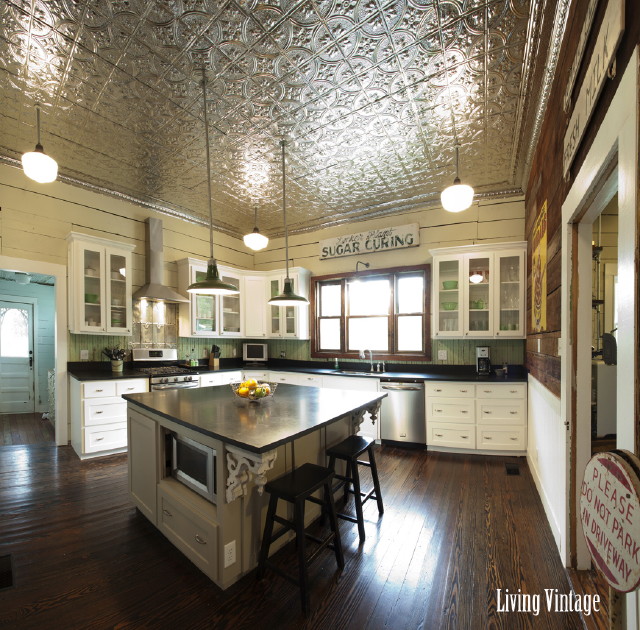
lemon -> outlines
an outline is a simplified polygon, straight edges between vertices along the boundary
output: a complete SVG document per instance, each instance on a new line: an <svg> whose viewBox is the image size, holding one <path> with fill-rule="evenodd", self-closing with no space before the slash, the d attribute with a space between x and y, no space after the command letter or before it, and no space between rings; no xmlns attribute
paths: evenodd
<svg viewBox="0 0 640 630"><path fill-rule="evenodd" d="M249 388L255 388L258 384L256 380L254 379L248 379L248 380L244 382L244 385Z"/></svg>
<svg viewBox="0 0 640 630"><path fill-rule="evenodd" d="M242 386L237 389L237 394L242 397L248 397L249 395L249 388L244 386Z"/></svg>

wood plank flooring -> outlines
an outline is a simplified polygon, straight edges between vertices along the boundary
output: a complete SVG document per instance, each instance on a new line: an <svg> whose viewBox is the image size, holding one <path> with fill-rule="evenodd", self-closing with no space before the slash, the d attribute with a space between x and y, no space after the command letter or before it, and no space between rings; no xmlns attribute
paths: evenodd
<svg viewBox="0 0 640 630"><path fill-rule="evenodd" d="M0 414L0 446L10 445L49 444L55 443L55 437L54 428L50 421L42 418L42 413L27 413L25 414Z"/></svg>
<svg viewBox="0 0 640 630"><path fill-rule="evenodd" d="M547 587L567 594L570 588L524 458L465 456L379 446L376 453L386 511L379 519L375 500L365 504L366 541L359 546L356 525L340 520L346 566L339 574L331 551L322 555L310 569L311 615L306 619L301 615L298 588L272 573L258 583L253 572L223 592L187 560L128 502L126 454L81 462L69 447L39 446L0 447L0 556L12 554L13 587L0 592L0 629L72 629L139 628L180 630L241 628L278 629L431 629L538 628L565 630L583 628L578 614L549 612L543 607L537 618L530 613L500 612L496 609L496 588L542 595ZM295 552L291 543L274 557L284 567L295 567ZM520 476L506 476L505 461L520 463Z"/></svg>

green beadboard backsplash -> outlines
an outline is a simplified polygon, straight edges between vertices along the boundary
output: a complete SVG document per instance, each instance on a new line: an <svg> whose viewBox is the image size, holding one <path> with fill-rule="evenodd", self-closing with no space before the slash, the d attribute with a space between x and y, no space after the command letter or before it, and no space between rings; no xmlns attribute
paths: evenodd
<svg viewBox="0 0 640 630"><path fill-rule="evenodd" d="M520 365L524 363L525 340L500 340L432 339L432 361L402 362L409 364L426 364L471 365L475 364L475 347L480 346L489 346L491 361L494 365L500 365L505 362L514 365ZM130 347L131 337L126 337L99 335L80 335L68 333L69 361L80 361L80 350L88 350L90 361L109 360L101 351L106 347ZM189 355L195 354L197 358L207 358L212 345L217 345L220 349L222 358L242 357L242 339L214 338L202 339L180 338L178 340L178 357L183 360ZM310 360L310 342L290 339L266 339L269 349L269 357L280 358L283 351L285 359L294 360ZM437 361L438 350L447 350L447 361ZM340 359L341 364L349 360Z"/></svg>

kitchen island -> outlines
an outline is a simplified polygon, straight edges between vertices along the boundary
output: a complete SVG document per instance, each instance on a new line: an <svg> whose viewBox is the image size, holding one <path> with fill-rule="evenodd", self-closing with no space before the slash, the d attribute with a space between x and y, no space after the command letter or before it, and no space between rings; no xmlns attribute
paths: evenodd
<svg viewBox="0 0 640 630"><path fill-rule="evenodd" d="M255 404L235 397L229 386L158 391L124 396L128 402L129 494L140 511L178 548L222 588L227 588L256 566L268 499L262 490L266 482L306 462L326 465L325 449L357 431L366 413L376 416L384 393L335 390L280 384L274 396ZM171 450L168 441L172 435L179 435L215 450L216 504L211 503L171 477ZM311 521L319 514L317 510L309 509L306 520ZM283 536L280 546L289 540Z"/></svg>

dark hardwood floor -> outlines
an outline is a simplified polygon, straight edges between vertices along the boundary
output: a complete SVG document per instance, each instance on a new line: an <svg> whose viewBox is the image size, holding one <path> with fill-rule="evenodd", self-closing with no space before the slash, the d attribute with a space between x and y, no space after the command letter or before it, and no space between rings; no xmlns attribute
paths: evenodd
<svg viewBox="0 0 640 630"><path fill-rule="evenodd" d="M26 414L0 414L0 446L11 445L46 444L55 444L55 437L54 428L50 421L42 418L42 413L28 413Z"/></svg>
<svg viewBox="0 0 640 630"><path fill-rule="evenodd" d="M128 501L126 454L81 463L69 447L39 446L9 446L0 448L0 557L11 553L13 586L0 591L0 629L72 629L139 628L179 630L240 628L277 629L439 629L529 628L582 629L578 614L541 611L539 615L496 611L496 588L542 594L547 587L566 594L570 588L524 458L465 456L381 447L376 450L385 510L379 520L375 500L365 504L367 540L359 547L356 525L340 521L346 564L343 573L337 574L332 552L322 555L310 569L312 614L306 620L301 616L298 589L271 572L259 583L252 572L226 591L221 591L172 546ZM291 543L278 553L284 567L295 557ZM506 475L505 462L519 462L521 475Z"/></svg>

